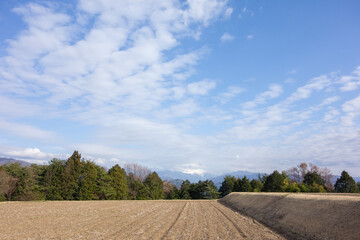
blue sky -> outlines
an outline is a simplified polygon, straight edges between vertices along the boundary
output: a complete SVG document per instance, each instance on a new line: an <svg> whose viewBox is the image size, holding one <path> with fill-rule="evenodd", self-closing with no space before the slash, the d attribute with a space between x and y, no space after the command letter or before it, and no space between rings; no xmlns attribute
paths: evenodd
<svg viewBox="0 0 360 240"><path fill-rule="evenodd" d="M270 172L276 169L285 170L302 162L311 162L322 167L328 167L337 175L344 169L354 176L359 176L360 170L360 60L359 1L277 1L175 0L113 1L91 0L67 1L5 1L0 8L0 155L42 163L54 158L65 158L76 149L85 157L107 167L128 162L138 163L156 169L163 169L196 174L212 173L217 174L239 170Z"/></svg>

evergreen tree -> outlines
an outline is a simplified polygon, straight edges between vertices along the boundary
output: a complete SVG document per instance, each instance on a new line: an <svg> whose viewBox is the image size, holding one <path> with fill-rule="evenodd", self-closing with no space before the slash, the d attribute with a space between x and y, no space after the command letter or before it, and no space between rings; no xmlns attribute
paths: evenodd
<svg viewBox="0 0 360 240"><path fill-rule="evenodd" d="M45 200L46 198L45 194L44 179L47 166L32 164L26 168L29 174L28 189L28 191L27 196L28 200Z"/></svg>
<svg viewBox="0 0 360 240"><path fill-rule="evenodd" d="M252 187L249 180L245 175L242 179L240 178L238 178L234 185L234 191L239 192L250 192L252 191Z"/></svg>
<svg viewBox="0 0 360 240"><path fill-rule="evenodd" d="M127 199L127 198L129 194L129 189L127 183L126 173L124 169L122 168L117 164L111 168L108 172L112 179L112 185L116 193L115 198L116 199L120 200Z"/></svg>
<svg viewBox="0 0 360 240"><path fill-rule="evenodd" d="M257 179L253 179L250 183L252 188L252 191L255 192L261 192L262 186L261 180Z"/></svg>
<svg viewBox="0 0 360 240"><path fill-rule="evenodd" d="M149 196L149 189L144 184L144 183L137 179L135 180L130 181L130 186L129 188L131 189L130 194L131 199L136 200L148 200L152 199Z"/></svg>
<svg viewBox="0 0 360 240"><path fill-rule="evenodd" d="M242 179L240 178L238 178L235 183L234 186L233 191L236 192L241 192L242 186L241 188L242 184Z"/></svg>
<svg viewBox="0 0 360 240"><path fill-rule="evenodd" d="M169 181L168 180L164 180L163 183L164 198L167 199L179 199L180 197L180 192L178 188L173 184Z"/></svg>
<svg viewBox="0 0 360 240"><path fill-rule="evenodd" d="M208 199L218 199L220 195L220 194L216 186L212 180L207 180L205 181L204 182L205 188L203 194L203 198Z"/></svg>
<svg viewBox="0 0 360 240"><path fill-rule="evenodd" d="M321 175L319 173L315 172L309 172L305 174L303 182L305 183L303 184L312 185L314 183L319 184L317 185L321 185L323 186L325 182L324 181L321 177Z"/></svg>
<svg viewBox="0 0 360 240"><path fill-rule="evenodd" d="M216 199L219 197L220 193L219 193L217 188L213 182L214 181L208 180L204 181L200 181L197 183L192 183L190 186L189 194L190 194L191 199Z"/></svg>
<svg viewBox="0 0 360 240"><path fill-rule="evenodd" d="M104 168L97 166L97 179L96 194L98 199L103 200L112 200L116 199L116 192L113 186L112 185L113 180L111 176L108 174Z"/></svg>
<svg viewBox="0 0 360 240"><path fill-rule="evenodd" d="M240 187L240 191L243 192L250 192L252 191L252 187L250 182L248 178L245 175L242 179Z"/></svg>
<svg viewBox="0 0 360 240"><path fill-rule="evenodd" d="M169 193L166 195L166 199L179 199L180 197L180 193L179 189L175 186L174 187L170 189Z"/></svg>
<svg viewBox="0 0 360 240"><path fill-rule="evenodd" d="M321 176L317 171L310 171L306 173L304 177L303 183L306 185L309 192L326 192L324 184L325 184L325 182Z"/></svg>
<svg viewBox="0 0 360 240"><path fill-rule="evenodd" d="M65 173L66 161L62 160L59 160L54 158L46 169L45 171L44 182L43 184L45 189L45 195L47 200L62 200L64 199L65 191Z"/></svg>
<svg viewBox="0 0 360 240"><path fill-rule="evenodd" d="M31 177L30 173L31 175L30 167L23 167L18 163L11 163L13 164L6 165L5 168L8 174L13 178L17 179L16 184L15 190L11 196L11 200L23 201L24 200L40 200L41 198L39 192L35 192L32 190L37 189L38 189L36 179Z"/></svg>
<svg viewBox="0 0 360 240"><path fill-rule="evenodd" d="M185 180L182 184L180 190L180 198L183 199L191 199L190 192L191 184L189 180Z"/></svg>
<svg viewBox="0 0 360 240"><path fill-rule="evenodd" d="M79 199L79 184L81 173L82 167L81 154L78 153L78 151L74 151L72 155L66 162L65 172L64 177L64 185L65 185L63 198L66 200L75 200Z"/></svg>
<svg viewBox="0 0 360 240"><path fill-rule="evenodd" d="M335 184L335 191L339 193L353 193L358 192L356 184L353 178L344 170L343 172L342 170L341 176L342 177L338 178Z"/></svg>
<svg viewBox="0 0 360 240"><path fill-rule="evenodd" d="M266 180L264 184L263 191L268 192L283 192L285 187L285 182L286 176L285 174L281 174L277 171L274 171L273 173L266 177Z"/></svg>
<svg viewBox="0 0 360 240"><path fill-rule="evenodd" d="M202 181L197 182L199 183L191 183L189 191L190 197L190 199L202 199L203 197L203 192L205 187Z"/></svg>
<svg viewBox="0 0 360 240"><path fill-rule="evenodd" d="M98 199L96 194L97 176L98 178L97 168L96 164L90 161L83 162L82 169L79 184L79 195L78 199L81 200L94 200Z"/></svg>
<svg viewBox="0 0 360 240"><path fill-rule="evenodd" d="M219 190L221 194L219 195L222 197L223 197L232 192L233 192L234 186L236 182L236 178L233 176L225 176L221 186Z"/></svg>
<svg viewBox="0 0 360 240"><path fill-rule="evenodd" d="M149 197L152 199L163 199L164 197L163 187L163 183L161 179L155 171L147 176L144 182L144 185L148 188L149 192Z"/></svg>

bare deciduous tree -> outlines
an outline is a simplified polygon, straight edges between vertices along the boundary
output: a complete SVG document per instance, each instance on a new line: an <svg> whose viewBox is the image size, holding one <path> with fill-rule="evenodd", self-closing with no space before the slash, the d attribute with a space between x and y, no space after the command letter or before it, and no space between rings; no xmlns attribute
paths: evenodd
<svg viewBox="0 0 360 240"><path fill-rule="evenodd" d="M293 167L290 169L286 171L286 172L289 177L291 181L299 183L302 181L303 181L304 177L308 171L308 165L305 163L300 163L297 167Z"/></svg>
<svg viewBox="0 0 360 240"><path fill-rule="evenodd" d="M330 170L331 169L329 169L325 167L325 168L320 169L320 172L319 173L324 181L325 181L325 187L328 189L326 190L332 192L334 191L334 187L331 181L332 177L333 179L333 175Z"/></svg>
<svg viewBox="0 0 360 240"><path fill-rule="evenodd" d="M16 184L18 179L11 176L3 169L0 169L0 193L5 194L5 195L8 201L9 200L11 199L11 196L14 192L16 188Z"/></svg>
<svg viewBox="0 0 360 240"><path fill-rule="evenodd" d="M126 163L124 167L127 174L133 178L134 180L138 180L142 182L143 182L148 175L152 173L152 172L148 167L142 166L138 164L134 163Z"/></svg>
<svg viewBox="0 0 360 240"><path fill-rule="evenodd" d="M333 176L331 172L328 168L320 168L317 166L311 163L307 164L308 163L301 163L296 167L291 168L286 172L289 177L291 181L299 183L304 180L305 175L308 173L313 173L315 172L319 174L324 181L325 183L325 187L326 187L328 191L333 191L334 189L333 185L331 181L331 180Z"/></svg>

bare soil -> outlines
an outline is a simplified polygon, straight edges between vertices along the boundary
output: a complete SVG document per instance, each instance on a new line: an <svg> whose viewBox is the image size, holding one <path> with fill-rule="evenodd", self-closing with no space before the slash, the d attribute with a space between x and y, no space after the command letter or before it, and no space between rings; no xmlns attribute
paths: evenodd
<svg viewBox="0 0 360 240"><path fill-rule="evenodd" d="M360 240L360 194L317 193L231 193L219 201L224 204L241 213L251 217L280 233L287 238L292 239L298 239L311 240L318 239L351 240Z"/></svg>
<svg viewBox="0 0 360 240"><path fill-rule="evenodd" d="M8 202L0 203L0 239L246 239L284 239L284 238L251 218L242 215L226 207L214 200L168 200L170 201L162 200L158 201L83 201L35 202Z"/></svg>

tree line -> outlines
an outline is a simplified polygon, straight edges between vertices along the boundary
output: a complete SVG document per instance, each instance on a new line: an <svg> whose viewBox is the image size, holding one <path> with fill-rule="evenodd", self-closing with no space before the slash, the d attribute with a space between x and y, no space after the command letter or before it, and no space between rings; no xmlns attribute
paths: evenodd
<svg viewBox="0 0 360 240"><path fill-rule="evenodd" d="M218 198L220 194L212 181L200 181L197 183L190 183L188 180L184 181L180 189L168 181L161 179L156 172L151 171L149 168L136 164L125 164L123 169L117 164L108 170L89 160L82 159L78 151L76 151L66 160L54 159L50 161L48 165L39 165L33 164L29 166L23 167L18 163L14 163L0 166L0 201L9 201L13 200L17 201L36 200L140 200L163 199L203 199Z"/></svg>
<svg viewBox="0 0 360 240"><path fill-rule="evenodd" d="M91 161L82 159L80 154L76 151L66 160L52 159L48 165L34 165L23 167L16 163L0 166L0 199L3 200L112 200L135 199L161 199L164 197L163 186L163 182L156 172L152 172L148 169L135 164L128 165L129 172L117 165L107 170Z"/></svg>
<svg viewBox="0 0 360 240"><path fill-rule="evenodd" d="M269 175L259 175L258 179L252 179L251 181L245 176L242 178L237 178L233 176L226 176L219 190L221 192L220 196L223 197L232 192L318 192L322 193L326 192L349 193L360 193L360 182L356 183L354 179L344 170L336 181L335 185L332 184L332 180L333 176L328 168L320 168L312 164L301 163L301 164L286 171L280 172L276 170Z"/></svg>
<svg viewBox="0 0 360 240"><path fill-rule="evenodd" d="M304 163L285 172L280 173L276 171L269 175L260 176L250 181L247 177L237 178L230 176L225 177L219 190L211 179L192 183L188 180L184 181L179 189L167 180L162 180L157 173L137 164L125 164L123 169L117 164L108 170L89 160L82 159L77 150L72 155L66 160L54 159L50 161L48 165L38 165L34 164L24 167L17 163L0 166L0 201L45 200L126 200L175 199L216 199L232 192L334 192L359 192L360 183L356 184L353 178L344 170L334 187L331 182L332 174L327 168L321 169L312 164L308 165Z"/></svg>

